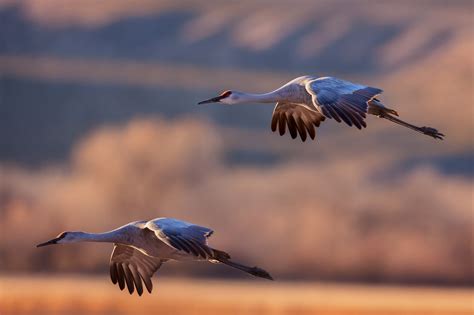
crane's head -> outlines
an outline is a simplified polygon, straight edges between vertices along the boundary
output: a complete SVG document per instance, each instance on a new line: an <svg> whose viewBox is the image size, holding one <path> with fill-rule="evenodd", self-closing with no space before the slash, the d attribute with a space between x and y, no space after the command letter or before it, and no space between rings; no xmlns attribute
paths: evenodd
<svg viewBox="0 0 474 315"><path fill-rule="evenodd" d="M77 235L82 232L62 232L55 238L43 243L38 244L36 247L41 247L49 245L57 244L68 243L74 242L78 240Z"/></svg>
<svg viewBox="0 0 474 315"><path fill-rule="evenodd" d="M242 97L242 93L240 92L227 90L223 92L218 96L202 101L197 104L201 105L202 104L215 103L234 104L242 102L243 98Z"/></svg>

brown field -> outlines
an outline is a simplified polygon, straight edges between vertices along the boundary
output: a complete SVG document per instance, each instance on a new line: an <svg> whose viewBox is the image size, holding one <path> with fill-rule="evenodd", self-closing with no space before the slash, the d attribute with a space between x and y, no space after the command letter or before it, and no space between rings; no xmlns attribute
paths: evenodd
<svg viewBox="0 0 474 315"><path fill-rule="evenodd" d="M0 276L0 313L4 315L9 314L142 314L146 313L173 314L340 314L470 314L474 313L473 290L456 288L400 287L331 284L323 283L271 283L256 281L225 281L194 279L155 278L155 288L152 295L132 296L120 291L111 284L106 276L26 276Z"/></svg>

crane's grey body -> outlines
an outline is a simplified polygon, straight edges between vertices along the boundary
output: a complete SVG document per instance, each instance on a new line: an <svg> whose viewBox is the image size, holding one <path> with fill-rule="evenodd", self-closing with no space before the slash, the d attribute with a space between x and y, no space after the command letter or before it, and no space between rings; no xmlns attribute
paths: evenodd
<svg viewBox="0 0 474 315"><path fill-rule="evenodd" d="M200 102L198 104L215 103L233 104L250 103L276 103L272 118L271 127L273 131L279 130L280 135L285 134L287 127L293 139L299 135L304 142L308 134L313 140L316 134L315 127L319 127L326 118L333 119L339 122L344 122L348 125L361 129L366 127L366 114L371 114L391 121L437 139L443 139L444 135L440 133L435 129L430 127L417 127L392 116L398 116L397 112L384 106L376 97L384 91L380 89L331 77L325 77L301 76L287 83L273 92L262 94L251 94L235 91L226 91L216 97Z"/></svg>
<svg viewBox="0 0 474 315"><path fill-rule="evenodd" d="M130 223L110 232L113 236L113 242L118 244L130 246L149 256L156 257L167 260L205 260L205 256L197 256L182 250L173 247L169 241L167 235L180 234L180 237L186 238L191 238L203 245L207 246L207 237L204 235L212 235L212 230L179 220L168 218L159 218L149 221L138 221ZM104 233L106 235L109 233Z"/></svg>
<svg viewBox="0 0 474 315"><path fill-rule="evenodd" d="M55 244L78 242L105 242L114 243L114 248L110 260L110 274L112 282L119 285L122 291L126 286L131 294L136 290L140 296L143 292L143 283L151 294L152 288L151 278L164 262L169 260L184 261L207 261L215 263L223 263L256 276L272 280L271 276L265 271L257 267L249 267L230 260L230 254L210 247L207 240L214 233L211 229L176 219L168 218L158 218L150 221L135 221L109 232L101 233L69 232L62 233L54 239L38 245L38 247Z"/></svg>

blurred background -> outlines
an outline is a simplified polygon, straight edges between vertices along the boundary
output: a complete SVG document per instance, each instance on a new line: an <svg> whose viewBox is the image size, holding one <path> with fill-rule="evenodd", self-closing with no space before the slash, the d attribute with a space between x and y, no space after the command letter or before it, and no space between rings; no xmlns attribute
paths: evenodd
<svg viewBox="0 0 474 315"><path fill-rule="evenodd" d="M211 245L229 251L236 260L268 269L276 279L294 286L301 281L438 286L473 286L473 127L474 5L472 1L216 1L188 1L0 0L0 271L3 276L3 295L16 285L11 275L47 275L41 286L58 275L82 274L105 283L104 290L114 292L119 290L107 282L109 244L84 244L36 249L34 245L65 230L106 231L135 220L171 216L215 229ZM316 142L304 142L270 132L272 106L196 106L197 102L229 89L260 93L272 90L293 78L304 74L335 76L384 89L383 103L399 112L402 118L415 124L433 126L446 135L446 141L438 141L370 116L367 129L360 131L329 119L319 128ZM196 277L253 280L222 265L168 263L158 272L160 277Z"/></svg>

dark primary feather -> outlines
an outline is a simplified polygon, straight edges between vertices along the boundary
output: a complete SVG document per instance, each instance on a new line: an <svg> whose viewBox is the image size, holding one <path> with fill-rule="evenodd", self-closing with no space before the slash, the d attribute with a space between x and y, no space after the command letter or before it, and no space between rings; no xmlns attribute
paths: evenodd
<svg viewBox="0 0 474 315"><path fill-rule="evenodd" d="M113 283L118 285L122 291L126 286L130 294L132 294L136 288L137 293L141 296L143 292L143 283L150 294L153 287L151 278L161 265L163 261L157 258L149 257L133 247L119 244L115 244L110 261L110 276Z"/></svg>
<svg viewBox="0 0 474 315"><path fill-rule="evenodd" d="M272 118L271 125L271 129L274 133L278 128L280 135L284 135L287 127L292 138L295 139L299 134L302 141L306 141L308 134L311 139L315 140L316 132L315 127L319 127L321 121L325 121L325 117L317 111L309 109L304 106L296 104L284 102L278 102L275 107Z"/></svg>

